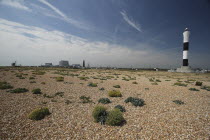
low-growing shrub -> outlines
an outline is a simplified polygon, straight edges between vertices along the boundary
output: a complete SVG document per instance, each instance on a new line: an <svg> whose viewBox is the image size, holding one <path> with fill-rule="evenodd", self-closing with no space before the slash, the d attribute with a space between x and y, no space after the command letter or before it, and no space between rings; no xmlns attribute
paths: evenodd
<svg viewBox="0 0 210 140"><path fill-rule="evenodd" d="M51 102L57 102L57 100L53 99L51 99Z"/></svg>
<svg viewBox="0 0 210 140"><path fill-rule="evenodd" d="M189 88L189 90L194 91L200 91L198 89L194 88Z"/></svg>
<svg viewBox="0 0 210 140"><path fill-rule="evenodd" d="M124 107L120 105L116 105L118 106L113 107L118 109L122 112L126 112L125 107Z"/></svg>
<svg viewBox="0 0 210 140"><path fill-rule="evenodd" d="M29 80L36 79L33 77L29 77Z"/></svg>
<svg viewBox="0 0 210 140"><path fill-rule="evenodd" d="M153 85L158 85L158 83L154 82L155 83L150 83Z"/></svg>
<svg viewBox="0 0 210 140"><path fill-rule="evenodd" d="M161 82L161 80L157 79L156 78L156 82Z"/></svg>
<svg viewBox="0 0 210 140"><path fill-rule="evenodd" d="M131 83L133 84L139 84L135 81L133 82Z"/></svg>
<svg viewBox="0 0 210 140"><path fill-rule="evenodd" d="M82 101L82 103L91 103L93 101L89 99L91 98L90 97L82 96L80 98Z"/></svg>
<svg viewBox="0 0 210 140"><path fill-rule="evenodd" d="M108 94L110 97L122 97L122 95L120 91L116 90L111 90L113 91L109 91Z"/></svg>
<svg viewBox="0 0 210 140"><path fill-rule="evenodd" d="M93 119L94 117L95 122L100 122L101 124L105 124L108 113L106 108L102 106L96 106L93 111L92 113Z"/></svg>
<svg viewBox="0 0 210 140"><path fill-rule="evenodd" d="M174 100L173 102L180 105L184 104L184 102L180 100Z"/></svg>
<svg viewBox="0 0 210 140"><path fill-rule="evenodd" d="M59 82L60 82L64 81L64 77L56 77L56 81Z"/></svg>
<svg viewBox="0 0 210 140"><path fill-rule="evenodd" d="M71 103L73 103L69 100L67 100L64 102L68 105Z"/></svg>
<svg viewBox="0 0 210 140"><path fill-rule="evenodd" d="M187 85L188 84L184 84L182 83L178 82L173 84L176 86L182 86L186 87Z"/></svg>
<svg viewBox="0 0 210 140"><path fill-rule="evenodd" d="M64 92L56 92L54 96L58 96L63 97L64 96Z"/></svg>
<svg viewBox="0 0 210 140"><path fill-rule="evenodd" d="M115 88L121 88L120 85L114 85L116 86L112 86Z"/></svg>
<svg viewBox="0 0 210 140"><path fill-rule="evenodd" d="M23 93L28 92L28 89L24 88L16 88L18 89L10 90L10 93Z"/></svg>
<svg viewBox="0 0 210 140"><path fill-rule="evenodd" d="M92 83L92 82L88 84L88 86L93 87L97 87L97 83Z"/></svg>
<svg viewBox="0 0 210 140"><path fill-rule="evenodd" d="M111 110L108 114L106 121L106 124L113 126L118 126L122 125L122 124L125 120L122 113L119 109L115 109Z"/></svg>
<svg viewBox="0 0 210 140"><path fill-rule="evenodd" d="M43 71L35 71L31 74L40 75L44 75L46 73Z"/></svg>
<svg viewBox="0 0 210 140"><path fill-rule="evenodd" d="M196 81L195 86L202 86L202 82Z"/></svg>
<svg viewBox="0 0 210 140"><path fill-rule="evenodd" d="M133 97L129 97L123 102L128 103L133 101Z"/></svg>
<svg viewBox="0 0 210 140"><path fill-rule="evenodd" d="M54 95L52 96L45 94L42 96L45 98L54 98Z"/></svg>
<svg viewBox="0 0 210 140"><path fill-rule="evenodd" d="M88 77L80 77L79 76L80 80L85 80L85 81L90 78Z"/></svg>
<svg viewBox="0 0 210 140"><path fill-rule="evenodd" d="M41 84L45 85L46 83L45 82L41 82Z"/></svg>
<svg viewBox="0 0 210 140"><path fill-rule="evenodd" d="M210 86L202 86L201 89L205 90L210 91Z"/></svg>
<svg viewBox="0 0 210 140"><path fill-rule="evenodd" d="M32 120L40 120L44 118L45 116L50 115L49 109L47 108L38 108L40 109L36 109L29 114L28 118Z"/></svg>
<svg viewBox="0 0 210 140"><path fill-rule="evenodd" d="M37 88L35 89L33 89L32 92L34 94L41 94L41 89Z"/></svg>
<svg viewBox="0 0 210 140"><path fill-rule="evenodd" d="M131 102L134 106L144 106L145 105L145 101L142 99L132 97L128 97L125 101L125 103Z"/></svg>
<svg viewBox="0 0 210 140"><path fill-rule="evenodd" d="M36 83L36 81L30 81L30 83Z"/></svg>
<svg viewBox="0 0 210 140"><path fill-rule="evenodd" d="M105 104L111 103L111 101L107 98L101 98L97 101L100 103Z"/></svg>
<svg viewBox="0 0 210 140"><path fill-rule="evenodd" d="M105 90L103 87L98 90Z"/></svg>
<svg viewBox="0 0 210 140"><path fill-rule="evenodd" d="M9 84L10 83L4 82L0 82L0 89L4 89L2 90L7 89L12 89L14 87Z"/></svg>

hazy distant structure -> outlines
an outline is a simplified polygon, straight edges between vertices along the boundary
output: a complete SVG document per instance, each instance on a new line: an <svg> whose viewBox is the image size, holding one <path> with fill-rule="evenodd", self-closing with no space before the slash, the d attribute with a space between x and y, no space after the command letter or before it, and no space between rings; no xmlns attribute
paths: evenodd
<svg viewBox="0 0 210 140"><path fill-rule="evenodd" d="M188 28L187 27L183 33L183 62L181 68L177 68L176 72L182 72L187 73L194 72L190 67L189 65L188 58L189 42L189 40L190 32Z"/></svg>
<svg viewBox="0 0 210 140"><path fill-rule="evenodd" d="M10 66L15 67L16 65L16 61L10 64L12 65Z"/></svg>
<svg viewBox="0 0 210 140"><path fill-rule="evenodd" d="M83 68L85 68L85 60L83 60Z"/></svg>
<svg viewBox="0 0 210 140"><path fill-rule="evenodd" d="M72 64L72 67L75 68L81 68L81 65L79 64Z"/></svg>
<svg viewBox="0 0 210 140"><path fill-rule="evenodd" d="M69 62L65 60L61 60L60 62L59 60L59 66L62 67L68 67L69 66Z"/></svg>
<svg viewBox="0 0 210 140"><path fill-rule="evenodd" d="M48 67L52 67L53 66L52 63L45 63L45 65L43 66Z"/></svg>

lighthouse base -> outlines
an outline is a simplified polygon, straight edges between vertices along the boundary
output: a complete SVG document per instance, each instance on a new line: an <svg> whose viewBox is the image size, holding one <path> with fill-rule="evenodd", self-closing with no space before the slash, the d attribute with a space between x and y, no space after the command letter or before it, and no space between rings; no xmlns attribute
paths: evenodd
<svg viewBox="0 0 210 140"><path fill-rule="evenodd" d="M192 73L196 71L192 70L190 66L181 66L181 68L177 68L176 72L187 73Z"/></svg>

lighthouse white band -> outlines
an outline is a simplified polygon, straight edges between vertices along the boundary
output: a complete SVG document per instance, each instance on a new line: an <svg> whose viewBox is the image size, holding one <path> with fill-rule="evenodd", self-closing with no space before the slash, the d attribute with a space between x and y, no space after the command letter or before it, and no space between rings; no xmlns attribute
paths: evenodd
<svg viewBox="0 0 210 140"><path fill-rule="evenodd" d="M189 31L185 31L183 34L183 38L184 36L183 40L184 44L186 42L189 42L189 38L190 32Z"/></svg>
<svg viewBox="0 0 210 140"><path fill-rule="evenodd" d="M188 51L183 51L183 59L188 59Z"/></svg>

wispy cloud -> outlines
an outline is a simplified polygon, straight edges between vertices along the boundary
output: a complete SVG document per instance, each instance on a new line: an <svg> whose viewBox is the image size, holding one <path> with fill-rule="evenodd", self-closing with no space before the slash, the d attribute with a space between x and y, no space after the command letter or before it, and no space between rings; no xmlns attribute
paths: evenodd
<svg viewBox="0 0 210 140"><path fill-rule="evenodd" d="M131 26L140 32L142 32L142 30L140 24L139 24L133 20L133 19L129 17L125 11L122 11L120 12L123 17L124 20Z"/></svg>
<svg viewBox="0 0 210 140"><path fill-rule="evenodd" d="M57 8L51 4L46 0L40 0L38 1L46 5L47 6L51 9L62 18L59 18L67 22L68 23L73 24L75 26L80 28L89 30L91 28L89 26L85 24L71 18L70 18L65 14ZM48 13L47 17L49 15ZM55 15L54 17L56 17Z"/></svg>
<svg viewBox="0 0 210 140"><path fill-rule="evenodd" d="M25 7L24 0L0 0L0 4L8 6L19 9L27 11L31 11L31 9L29 9L26 5Z"/></svg>
<svg viewBox="0 0 210 140"><path fill-rule="evenodd" d="M132 65L138 67L144 67L153 66L157 67L156 63L157 64L175 64L180 57L173 56L170 54L175 54L172 50L165 52L159 52L153 47L149 44L143 44L141 43L137 44L136 51L128 47L130 46L124 46L101 41L92 41L70 34L55 30L51 31L42 28L31 26L27 26L20 23L10 21L0 18L0 51L0 65L8 65L12 62L16 60L24 65L39 65L49 61L57 65L59 60L64 59L71 60L70 64L71 63L80 63L84 58L87 62L91 62L92 66L106 66L129 67Z"/></svg>

